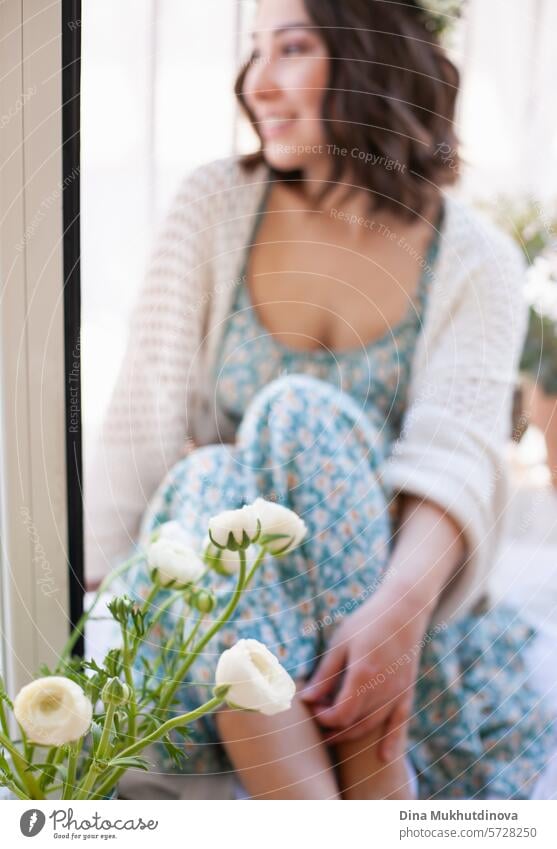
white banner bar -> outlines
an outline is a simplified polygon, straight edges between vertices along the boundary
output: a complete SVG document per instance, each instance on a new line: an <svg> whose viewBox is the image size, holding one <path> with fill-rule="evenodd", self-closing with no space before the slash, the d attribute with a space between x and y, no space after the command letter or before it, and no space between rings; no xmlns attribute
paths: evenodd
<svg viewBox="0 0 557 849"><path fill-rule="evenodd" d="M305 846L334 847L365 847L385 849L392 847L481 847L516 846L552 849L556 846L555 821L557 806L556 802L422 802L412 803L377 801L342 804L331 802L261 802L250 805L249 812L243 802L121 800L100 802L38 802L36 809L23 801L4 802L0 808L3 845L13 847L35 837L35 845L57 845L60 841L117 842L118 847L192 845L210 849L220 846L232 849L284 849L285 845L298 848Z"/></svg>

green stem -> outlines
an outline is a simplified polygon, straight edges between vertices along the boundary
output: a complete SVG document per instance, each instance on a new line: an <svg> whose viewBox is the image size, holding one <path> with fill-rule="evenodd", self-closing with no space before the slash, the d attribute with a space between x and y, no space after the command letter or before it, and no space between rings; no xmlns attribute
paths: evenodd
<svg viewBox="0 0 557 849"><path fill-rule="evenodd" d="M14 792L18 791L18 795L23 793L26 799L27 798L26 789L14 774L12 769L5 756L3 751L0 751L0 787L5 786Z"/></svg>
<svg viewBox="0 0 557 849"><path fill-rule="evenodd" d="M179 597L175 594L174 594L161 604L157 610L157 612L149 624L149 631L151 631L169 607L177 601ZM181 592L180 595L184 595Z"/></svg>
<svg viewBox="0 0 557 849"><path fill-rule="evenodd" d="M25 769L30 765L23 757L7 736L0 734L0 744L11 754L14 767L20 778L22 783L30 795L30 799L43 799L45 798L34 776Z"/></svg>
<svg viewBox="0 0 557 849"><path fill-rule="evenodd" d="M117 758L126 758L137 754L149 745L169 733L173 728L189 724L204 715L219 707L225 701L226 695L218 695L196 709L192 711L169 720L147 736L117 754ZM95 796L104 797L109 793L122 775L126 772L127 767L120 767L97 788Z"/></svg>
<svg viewBox="0 0 557 849"><path fill-rule="evenodd" d="M159 700L157 707L157 715L163 711L171 699L175 692L174 681L179 683L183 680L182 667L169 682L163 682ZM203 617L201 614L197 620L188 637L181 647L180 654L183 654L196 636L203 621Z"/></svg>
<svg viewBox="0 0 557 849"><path fill-rule="evenodd" d="M0 698L0 726L2 731L5 736L9 736L9 732L7 720L4 708L3 698Z"/></svg>
<svg viewBox="0 0 557 849"><path fill-rule="evenodd" d="M157 608L157 612L154 616L148 623L148 627L145 633L141 636L135 636L132 640L132 650L131 661L134 661L141 644L151 632L164 613L171 605L177 601L178 596L174 593ZM145 616L151 605L153 600L162 588L160 584L155 583L148 595L142 606L142 612Z"/></svg>
<svg viewBox="0 0 557 849"><path fill-rule="evenodd" d="M107 575L100 585L96 593L93 601L88 611L83 613L66 643L60 656L55 672L55 674L60 674L63 670L64 661L69 657L74 646L82 634L86 623L103 595L114 580L126 572L136 563L144 559L144 553L134 555Z"/></svg>
<svg viewBox="0 0 557 849"><path fill-rule="evenodd" d="M252 579L255 573L259 567L266 553L266 548L261 548L259 553L256 558L246 578L245 582L244 589L248 586Z"/></svg>
<svg viewBox="0 0 557 849"><path fill-rule="evenodd" d="M27 736L21 728L22 734L22 742L24 754L24 758L28 764L32 764L33 760L34 752L34 745L29 743Z"/></svg>
<svg viewBox="0 0 557 849"><path fill-rule="evenodd" d="M149 593L143 603L141 609L144 614L148 613L151 606L153 600L162 588L158 582L154 582L154 583Z"/></svg>
<svg viewBox="0 0 557 849"><path fill-rule="evenodd" d="M117 709L116 705L112 704L108 704L102 734L96 752L93 753L91 765L83 781L78 788L74 799L79 800L88 798L88 795L98 777L98 767L97 762L102 760L108 747L115 713Z"/></svg>
<svg viewBox="0 0 557 849"><path fill-rule="evenodd" d="M15 795L21 800L29 800L32 798L26 794L24 789L16 780L11 780L5 775L0 786L5 786Z"/></svg>
<svg viewBox="0 0 557 849"><path fill-rule="evenodd" d="M72 791L76 788L76 773L79 754L82 746L83 738L78 741L71 744L68 762L68 768L66 778L63 784L62 800L70 799Z"/></svg>
<svg viewBox="0 0 557 849"><path fill-rule="evenodd" d="M46 761L46 765L56 764L63 760L64 756L64 750L63 746L58 748L52 748L47 756ZM49 777L48 770L44 770L39 781L39 786L45 791L49 783Z"/></svg>
<svg viewBox="0 0 557 849"><path fill-rule="evenodd" d="M165 696L159 704L159 709L165 709L168 705L177 688L183 680L187 672L195 661L205 646L230 618L240 600L245 585L246 567L246 558L244 549L240 549L239 553L240 559L240 567L238 581L231 599L224 611L222 615L206 633L196 645L184 663L179 669L176 677L172 682Z"/></svg>
<svg viewBox="0 0 557 849"><path fill-rule="evenodd" d="M123 647L123 666L125 678L130 692L130 699L128 705L128 734L130 739L135 739L136 733L136 695L131 668L132 656L130 652L127 631L127 627L122 625Z"/></svg>

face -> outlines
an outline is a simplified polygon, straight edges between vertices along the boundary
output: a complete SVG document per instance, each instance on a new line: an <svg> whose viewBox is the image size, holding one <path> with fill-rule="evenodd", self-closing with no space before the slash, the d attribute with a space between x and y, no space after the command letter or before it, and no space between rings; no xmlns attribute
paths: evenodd
<svg viewBox="0 0 557 849"><path fill-rule="evenodd" d="M302 0L260 0L254 29L252 61L244 81L244 96L248 107L251 111L262 139L265 158L268 164L278 170L310 169L317 160L326 158L326 140L321 116L323 100L329 77L330 63L325 43L317 30L311 28L312 22L306 11Z"/></svg>

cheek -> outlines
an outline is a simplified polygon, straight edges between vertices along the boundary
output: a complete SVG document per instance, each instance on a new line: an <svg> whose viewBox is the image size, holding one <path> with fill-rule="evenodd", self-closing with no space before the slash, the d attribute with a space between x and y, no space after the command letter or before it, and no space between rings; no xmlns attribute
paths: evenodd
<svg viewBox="0 0 557 849"><path fill-rule="evenodd" d="M301 114L313 117L320 116L328 82L328 60L324 57L307 57L294 66L294 62L289 68L287 62L281 70L281 88L288 93L289 99Z"/></svg>

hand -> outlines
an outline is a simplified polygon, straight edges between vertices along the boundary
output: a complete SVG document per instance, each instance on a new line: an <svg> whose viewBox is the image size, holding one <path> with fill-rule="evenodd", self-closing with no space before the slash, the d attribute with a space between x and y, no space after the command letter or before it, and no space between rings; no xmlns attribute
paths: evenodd
<svg viewBox="0 0 557 849"><path fill-rule="evenodd" d="M406 727L411 713L414 690L423 640L429 619L429 609L420 609L409 595L406 599L389 587L384 587L341 623L334 634L329 648L314 674L301 694L301 698L311 707L317 722L327 731L326 738L330 744L361 738L380 726L384 726L379 755L387 762L401 755L405 745Z"/></svg>

